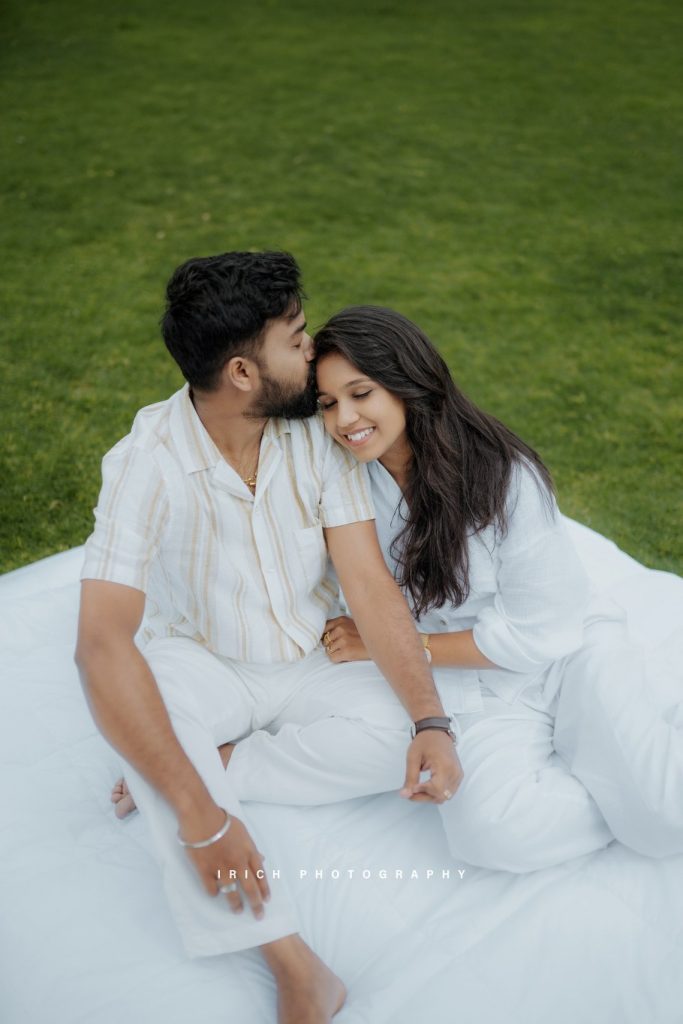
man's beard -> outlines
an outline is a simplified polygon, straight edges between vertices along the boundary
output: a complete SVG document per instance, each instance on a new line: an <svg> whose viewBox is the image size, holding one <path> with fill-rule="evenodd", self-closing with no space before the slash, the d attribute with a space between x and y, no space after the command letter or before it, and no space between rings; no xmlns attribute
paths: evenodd
<svg viewBox="0 0 683 1024"><path fill-rule="evenodd" d="M247 413L250 417L264 418L275 417L291 419L305 418L314 415L317 410L317 399L314 367L311 362L308 380L304 388L291 384L281 383L262 369L260 374L262 384L261 393Z"/></svg>

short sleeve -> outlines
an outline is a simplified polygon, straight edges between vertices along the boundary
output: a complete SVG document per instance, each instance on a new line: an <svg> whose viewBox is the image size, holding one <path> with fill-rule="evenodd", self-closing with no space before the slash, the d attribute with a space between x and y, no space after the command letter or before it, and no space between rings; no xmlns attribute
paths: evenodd
<svg viewBox="0 0 683 1024"><path fill-rule="evenodd" d="M484 655L501 668L526 673L538 670L577 649L582 642L583 624L590 592L588 579L566 530L556 504L529 464L518 464L514 470L508 496L508 530L498 543L496 591L493 603L482 610L473 629L474 642Z"/></svg>
<svg viewBox="0 0 683 1024"><path fill-rule="evenodd" d="M371 495L369 477L366 467L326 435L322 477L322 491L320 501L320 519L323 527L334 527L375 518L375 510Z"/></svg>
<svg viewBox="0 0 683 1024"><path fill-rule="evenodd" d="M158 550L168 511L167 491L159 468L149 451L135 446L127 436L104 457L102 465L102 486L95 512L95 529L86 543L84 564L80 579L96 579L123 584L145 592L147 588L150 566Z"/></svg>

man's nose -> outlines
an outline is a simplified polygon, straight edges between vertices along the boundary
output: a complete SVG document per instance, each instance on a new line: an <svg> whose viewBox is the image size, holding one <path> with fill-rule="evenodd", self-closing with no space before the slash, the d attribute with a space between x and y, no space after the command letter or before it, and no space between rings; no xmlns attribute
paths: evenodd
<svg viewBox="0 0 683 1024"><path fill-rule="evenodd" d="M303 343L305 352L305 357L308 362L311 362L314 358L315 354L314 345L313 339L307 334L305 334Z"/></svg>

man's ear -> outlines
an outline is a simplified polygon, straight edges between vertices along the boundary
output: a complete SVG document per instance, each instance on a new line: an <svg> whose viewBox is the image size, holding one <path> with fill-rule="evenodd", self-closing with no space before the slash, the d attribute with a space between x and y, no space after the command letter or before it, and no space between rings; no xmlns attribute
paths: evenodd
<svg viewBox="0 0 683 1024"><path fill-rule="evenodd" d="M260 377L257 364L253 360L243 356L233 356L224 366L221 372L222 384L228 383L240 391L249 392L258 387Z"/></svg>

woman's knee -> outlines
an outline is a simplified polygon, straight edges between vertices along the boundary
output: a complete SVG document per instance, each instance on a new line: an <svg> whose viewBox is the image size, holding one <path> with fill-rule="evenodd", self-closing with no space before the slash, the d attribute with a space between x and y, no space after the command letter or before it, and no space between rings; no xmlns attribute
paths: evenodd
<svg viewBox="0 0 683 1024"><path fill-rule="evenodd" d="M452 803L445 805L442 816L450 851L454 857L474 866L517 873L525 873L539 868L537 835L532 823L524 818L505 814L465 798L459 803L457 794Z"/></svg>

